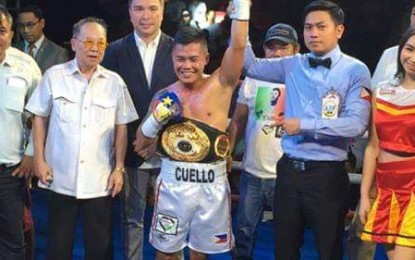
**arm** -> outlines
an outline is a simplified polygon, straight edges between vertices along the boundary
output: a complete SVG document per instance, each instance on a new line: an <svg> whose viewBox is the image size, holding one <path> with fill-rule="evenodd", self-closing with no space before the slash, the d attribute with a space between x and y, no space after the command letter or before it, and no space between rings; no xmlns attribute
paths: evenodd
<svg viewBox="0 0 415 260"><path fill-rule="evenodd" d="M379 155L380 150L379 146L379 142L376 130L374 123L374 115L376 98L373 94L372 103L372 119L370 133L369 141L367 146L365 150L363 168L363 174L361 186L360 191L360 202L359 213L362 223L365 223L367 219L367 215L371 208L370 195L370 191L373 185L374 180L375 176L376 162Z"/></svg>
<svg viewBox="0 0 415 260"><path fill-rule="evenodd" d="M226 51L222 60L221 65L219 71L219 80L222 85L228 87L234 87L239 79L242 70L244 58L244 52L247 40L248 33L250 0L234 0L233 3L235 7L235 10L232 16L233 21L231 27L231 37L230 44Z"/></svg>
<svg viewBox="0 0 415 260"><path fill-rule="evenodd" d="M24 128L26 140L25 139L26 146L24 156L21 161L19 165L12 171L12 176L16 176L21 177L30 178L33 173L34 169L33 156L34 155L33 140L32 125L33 115L26 111L23 114L23 118L25 129ZM32 77L31 84L27 91L25 98L26 103L39 83L41 78L41 72L36 62L32 59L32 63L30 66L30 70L32 73Z"/></svg>
<svg viewBox="0 0 415 260"><path fill-rule="evenodd" d="M33 125L34 154L35 174L44 185L49 185L52 180L53 176L52 170L47 164L44 157L44 151L45 141L47 130L48 118L35 115Z"/></svg>
<svg viewBox="0 0 415 260"><path fill-rule="evenodd" d="M110 196L114 197L121 191L123 184L124 162L127 146L127 127L124 123L119 125L115 125L115 139L114 143L115 157L115 168L110 176L108 184L108 189L112 191Z"/></svg>
<svg viewBox="0 0 415 260"><path fill-rule="evenodd" d="M340 136L348 138L362 135L368 126L370 114L370 102L360 96L365 91L364 87L370 87L370 75L369 70L365 67L364 69L360 69L360 72L354 80L352 80L350 88L344 99L344 104L343 106L344 112L340 114L338 118L334 119L327 119L319 117L317 118L301 118L299 121L299 130L292 132L286 132L289 134L299 134L310 136L316 139L329 139L336 138ZM285 119L283 126L286 131L290 128L286 125L297 119Z"/></svg>
<svg viewBox="0 0 415 260"><path fill-rule="evenodd" d="M229 159L227 162L227 172L231 171L232 156L231 156L235 147L235 144L239 143L244 134L248 115L249 109L247 105L239 103L237 103L236 108L230 123L228 127L228 130L230 142L230 150L229 155L230 153Z"/></svg>

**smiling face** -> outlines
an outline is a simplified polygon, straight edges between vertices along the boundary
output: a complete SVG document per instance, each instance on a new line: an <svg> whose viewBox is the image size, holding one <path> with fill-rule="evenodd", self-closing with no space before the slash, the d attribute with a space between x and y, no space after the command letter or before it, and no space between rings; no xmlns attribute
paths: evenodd
<svg viewBox="0 0 415 260"><path fill-rule="evenodd" d="M331 17L329 11L312 11L307 14L305 18L304 27L304 32L303 30L305 44L308 49L317 56L321 56L326 54L332 50L337 46L339 40L342 36L344 31L344 26L341 24L336 24Z"/></svg>
<svg viewBox="0 0 415 260"><path fill-rule="evenodd" d="M410 78L415 79L415 35L412 35L407 41L403 47L401 52L400 55L400 61L402 65L405 72L405 76L412 77Z"/></svg>
<svg viewBox="0 0 415 260"><path fill-rule="evenodd" d="M91 69L95 69L102 60L106 49L101 47L106 46L106 35L105 30L99 23L90 22L81 26L79 33L71 39L72 48L75 53L76 58L81 71L85 69L87 70Z"/></svg>
<svg viewBox="0 0 415 260"><path fill-rule="evenodd" d="M204 68L208 62L209 58L206 46L197 42L193 42L185 45L181 44L176 44L173 50L172 54L175 72L179 80L186 85L192 84L203 78L203 74Z"/></svg>
<svg viewBox="0 0 415 260"><path fill-rule="evenodd" d="M130 20L136 32L144 41L149 42L154 39L157 35L160 29L163 18L163 7L161 3L162 0L131 0L129 10Z"/></svg>

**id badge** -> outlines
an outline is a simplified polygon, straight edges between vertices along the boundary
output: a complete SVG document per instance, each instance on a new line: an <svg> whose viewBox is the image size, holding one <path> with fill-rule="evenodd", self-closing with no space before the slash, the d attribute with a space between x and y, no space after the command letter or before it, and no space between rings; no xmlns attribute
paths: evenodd
<svg viewBox="0 0 415 260"><path fill-rule="evenodd" d="M323 97L322 104L322 118L329 119L337 119L338 117L340 102L340 95L334 91L330 91Z"/></svg>

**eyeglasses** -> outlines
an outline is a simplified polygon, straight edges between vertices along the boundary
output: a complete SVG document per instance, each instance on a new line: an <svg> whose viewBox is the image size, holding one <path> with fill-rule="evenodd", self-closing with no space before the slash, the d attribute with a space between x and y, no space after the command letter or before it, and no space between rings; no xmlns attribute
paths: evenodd
<svg viewBox="0 0 415 260"><path fill-rule="evenodd" d="M82 43L85 48L89 50L93 48L96 45L99 52L103 53L108 46L108 44L106 41L102 40L96 41L89 39L81 40L75 37L72 37Z"/></svg>
<svg viewBox="0 0 415 260"><path fill-rule="evenodd" d="M16 26L20 29L24 29L26 28L30 30L34 28L36 24L37 24L42 20L40 19L39 19L35 22L21 23L17 23Z"/></svg>

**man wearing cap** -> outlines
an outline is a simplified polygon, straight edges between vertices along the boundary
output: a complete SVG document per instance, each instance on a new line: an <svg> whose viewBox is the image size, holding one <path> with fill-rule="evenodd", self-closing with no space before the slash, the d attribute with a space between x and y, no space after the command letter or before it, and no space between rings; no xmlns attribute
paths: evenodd
<svg viewBox="0 0 415 260"><path fill-rule="evenodd" d="M266 207L272 208L276 175L276 162L282 157L281 141L277 128L269 126L284 115L284 101L285 85L256 80L246 77L240 89L235 112L229 128L232 144L238 139L245 136L245 150L242 165L243 170L240 183L240 198L237 216L237 226L235 234L235 246L233 254L234 259L252 259L253 249L254 249L256 228ZM279 58L293 55L299 52L297 32L288 24L275 24L267 31L264 42L263 47L266 58Z"/></svg>

